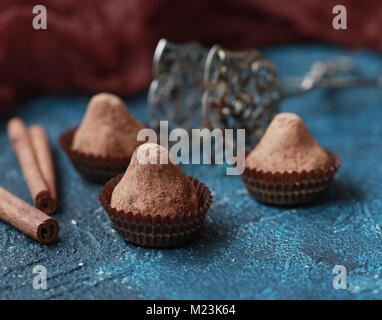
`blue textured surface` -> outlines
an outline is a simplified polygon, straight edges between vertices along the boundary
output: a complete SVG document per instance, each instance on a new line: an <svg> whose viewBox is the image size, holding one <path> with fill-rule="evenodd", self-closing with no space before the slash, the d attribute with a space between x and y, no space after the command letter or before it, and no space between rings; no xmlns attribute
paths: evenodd
<svg viewBox="0 0 382 320"><path fill-rule="evenodd" d="M146 249L127 244L114 232L110 220L97 201L101 186L91 184L80 178L57 143L60 132L80 122L89 97L39 97L26 102L14 111L14 115L22 116L28 124L41 123L47 128L52 142L59 181L59 210L55 215L61 226L59 241L52 246L42 246L0 221L0 298L33 299L119 298L128 299L290 299L297 298L340 299L367 299L382 298L382 161L382 89L365 89L334 91L318 90L304 96L284 101L281 110L296 112L301 116L316 139L325 147L334 150L343 157L343 165L329 191L314 205L295 208L277 208L256 203L247 193L239 177L224 176L224 168L213 166L184 166L185 172L204 181L214 193L214 201L206 219L204 229L199 238L183 248L167 250ZM264 50L275 61L281 74L298 75L306 71L311 62L345 52L337 48L322 46L292 46ZM27 201L31 199L18 164L11 150L5 131L6 119L0 119L0 184ZM370 52L358 51L349 53L356 59L365 74L372 75L382 74L382 57ZM332 270L335 264L344 265L348 270L347 290L334 290L332 286L333 275ZM33 267L38 264L44 265L48 271L48 290L33 290ZM145 95L127 101L131 111L141 120L148 121Z"/></svg>

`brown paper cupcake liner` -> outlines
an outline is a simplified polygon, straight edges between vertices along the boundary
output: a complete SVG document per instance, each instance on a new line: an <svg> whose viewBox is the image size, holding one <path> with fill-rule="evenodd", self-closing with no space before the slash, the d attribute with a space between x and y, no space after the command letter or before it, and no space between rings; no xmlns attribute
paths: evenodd
<svg viewBox="0 0 382 320"><path fill-rule="evenodd" d="M186 212L172 216L151 215L150 213L138 213L119 211L110 206L112 192L121 179L123 175L119 175L111 180L105 185L100 194L99 199L102 205L110 217L115 228L123 239L134 244L142 246L163 248L180 246L194 239L201 228L206 214L212 201L212 196L208 187L203 183L193 177L189 177L191 181L194 185L199 199L199 210L192 212Z"/></svg>
<svg viewBox="0 0 382 320"><path fill-rule="evenodd" d="M59 140L60 144L70 159L77 171L87 180L98 183L104 183L116 176L122 173L124 173L130 162L131 157L108 157L96 156L73 150L71 149L74 134L78 127L76 127L65 132L61 135Z"/></svg>
<svg viewBox="0 0 382 320"><path fill-rule="evenodd" d="M332 151L326 150L332 160L333 164L330 168L326 170L318 169L310 171L295 172L291 173L286 172L282 173L278 172L274 173L260 171L246 167L241 177L247 189L252 197L258 201L269 204L278 205L296 205L311 202L317 198L327 189L335 174L341 165L341 158Z"/></svg>

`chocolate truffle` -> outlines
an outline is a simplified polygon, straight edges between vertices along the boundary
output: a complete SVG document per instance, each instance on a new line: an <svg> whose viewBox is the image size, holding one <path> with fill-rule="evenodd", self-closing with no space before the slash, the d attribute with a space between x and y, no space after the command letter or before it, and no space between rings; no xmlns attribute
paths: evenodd
<svg viewBox="0 0 382 320"><path fill-rule="evenodd" d="M132 116L121 99L113 94L105 93L101 93L92 97L88 105L86 113L81 124L76 131L73 138L72 147L73 150L87 154L104 157L131 157L138 144L137 137L138 132L145 127Z"/></svg>
<svg viewBox="0 0 382 320"><path fill-rule="evenodd" d="M304 123L298 115L291 113L281 113L276 116L270 124L261 140L246 158L246 167L259 171L270 172L286 172L291 173L294 171L298 172L307 171L318 169L327 170L333 165L333 161L326 151L322 149L309 132Z"/></svg>
<svg viewBox="0 0 382 320"><path fill-rule="evenodd" d="M112 194L110 205L113 208L127 212L139 212L143 214L159 215L163 217L168 215L171 216L178 214L196 211L199 207L199 200L194 185L177 164L173 163L167 150L161 146L153 143L145 143L137 148L132 157L132 160L123 177L114 190Z"/></svg>

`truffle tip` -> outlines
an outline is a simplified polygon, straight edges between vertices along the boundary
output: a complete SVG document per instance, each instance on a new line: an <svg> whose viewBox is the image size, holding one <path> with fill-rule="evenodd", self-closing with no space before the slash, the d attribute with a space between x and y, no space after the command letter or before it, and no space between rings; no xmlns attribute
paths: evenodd
<svg viewBox="0 0 382 320"><path fill-rule="evenodd" d="M96 95L92 96L88 104L88 110L96 109L101 108L103 109L112 106L120 107L121 108L125 108L125 105L121 98L115 95L110 93L102 92L103 93L94 94Z"/></svg>
<svg viewBox="0 0 382 320"><path fill-rule="evenodd" d="M171 163L175 163L174 162L166 148L158 144L154 143L144 143L138 147L135 154L137 161L141 164L166 164L170 161Z"/></svg>

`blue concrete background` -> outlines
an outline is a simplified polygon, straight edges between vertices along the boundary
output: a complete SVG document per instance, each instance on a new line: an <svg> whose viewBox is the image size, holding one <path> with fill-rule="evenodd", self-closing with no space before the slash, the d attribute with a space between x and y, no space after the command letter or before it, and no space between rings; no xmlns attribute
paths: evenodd
<svg viewBox="0 0 382 320"><path fill-rule="evenodd" d="M304 120L315 138L325 147L334 150L343 157L343 165L329 191L316 204L295 208L278 208L260 204L250 198L239 176L225 176L223 166L183 166L186 173L204 181L213 192L214 200L206 219L204 229L199 238L185 247L168 250L144 249L124 242L113 229L110 220L98 202L98 196L101 186L85 182L72 167L57 141L61 132L79 122L85 110L89 97L77 96L40 96L21 104L12 115L23 117L28 124L39 123L47 127L53 148L59 183L59 209L55 215L61 227L58 243L48 246L42 246L0 221L0 299L280 299L382 299L382 125L382 89L363 88L337 91L320 90L285 101L280 109L298 113ZM334 47L310 45L269 48L263 51L273 59L282 75L300 75L307 71L310 64L317 59L327 59L339 54L352 55L365 75L382 75L382 57L375 53L364 51L346 51ZM8 142L5 127L8 118L0 119L0 184L27 201L31 199L18 164ZM33 270L34 265L44 265L48 271L48 290L33 290ZM127 100L129 108L137 118L147 122L148 116L145 95ZM345 265L348 273L346 290L333 290L333 268L335 264Z"/></svg>

